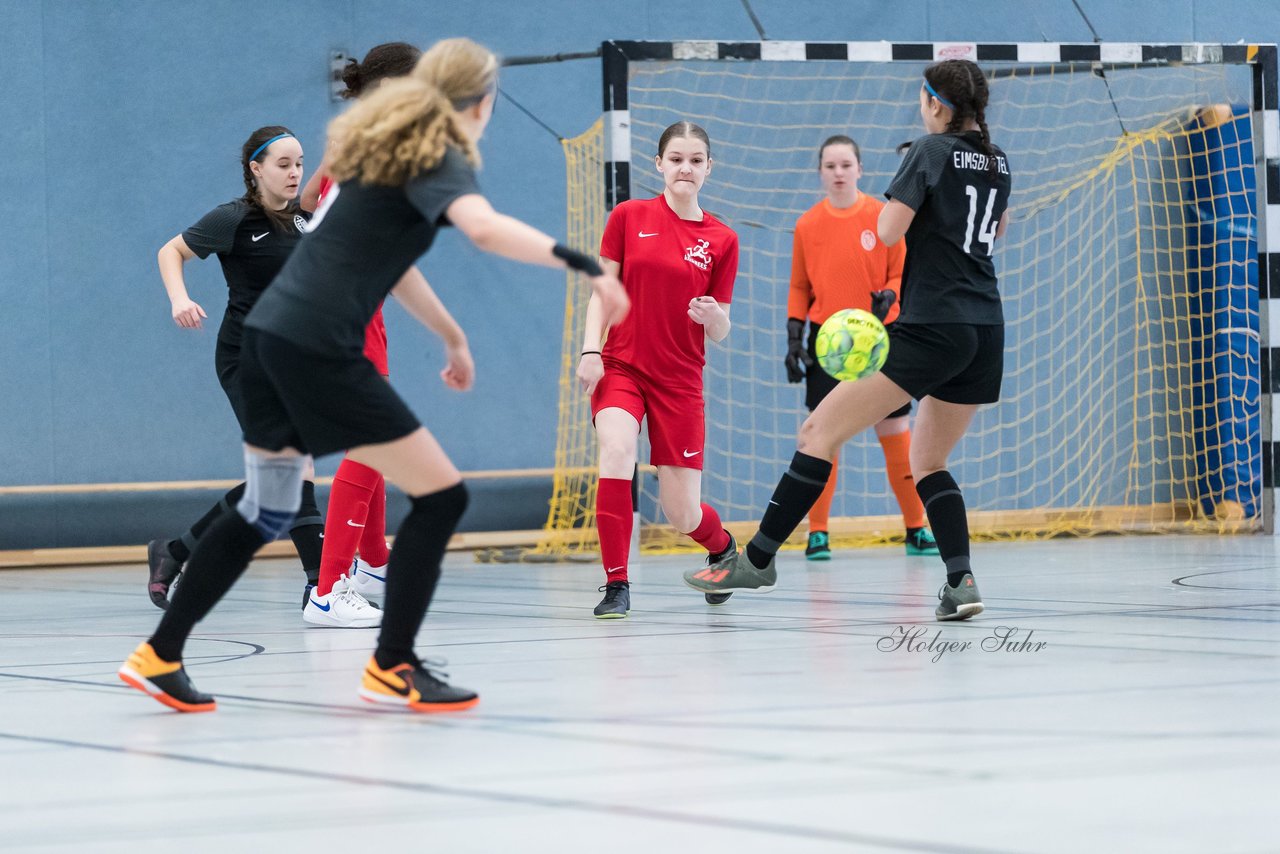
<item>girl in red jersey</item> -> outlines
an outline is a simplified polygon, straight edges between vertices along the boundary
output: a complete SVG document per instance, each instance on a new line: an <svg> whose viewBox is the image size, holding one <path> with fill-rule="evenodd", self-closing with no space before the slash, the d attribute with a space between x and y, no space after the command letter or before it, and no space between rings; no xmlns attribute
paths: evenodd
<svg viewBox="0 0 1280 854"><path fill-rule="evenodd" d="M389 552L386 541L385 481L377 470L345 457L336 471L329 495L318 583L308 593L302 616L307 624L327 627L354 628L377 627L381 622L381 612L364 597L383 597ZM341 96L351 100L379 86L383 81L409 74L421 55L419 48L401 41L374 46L359 63L351 59L341 75L347 87ZM383 377L389 377L386 327L380 306L365 330L364 354ZM314 209L330 195L334 185L323 160L302 193L302 205ZM416 268L410 268L405 277L422 275Z"/></svg>
<svg viewBox="0 0 1280 854"><path fill-rule="evenodd" d="M664 181L664 193L652 199L625 201L610 212L600 251L603 269L621 279L632 302L632 312L617 326L607 331L595 296L588 305L578 379L589 395L600 451L597 521L606 581L604 597L594 610L596 618L626 618L630 604L627 566L633 520L632 483L641 421L647 418L652 462L658 469L659 503L669 523L707 549L712 562L736 551L736 544L712 507L700 501L705 429L702 373L706 338L721 342L730 330L729 310L738 262L738 239L734 231L701 209L697 198L712 165L709 137L704 129L686 120L670 125L660 137L655 164ZM720 605L729 596L709 593L707 602Z"/></svg>

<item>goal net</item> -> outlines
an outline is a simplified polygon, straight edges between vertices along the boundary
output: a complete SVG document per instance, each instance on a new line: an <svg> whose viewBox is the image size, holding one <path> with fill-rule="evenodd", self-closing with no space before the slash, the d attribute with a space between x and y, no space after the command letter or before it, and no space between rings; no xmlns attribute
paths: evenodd
<svg viewBox="0 0 1280 854"><path fill-rule="evenodd" d="M994 255L1007 320L1003 399L981 409L950 465L964 489L974 537L1017 538L1141 531L1248 531L1262 528L1260 374L1253 104L1257 77L1246 49L1195 46L1150 50L1138 46L1035 46L1035 61L1016 61L1021 45L977 46L978 61L992 80L988 122L993 138L1008 154L1013 178L1009 231ZM818 145L831 134L848 134L862 147L861 191L881 197L901 161L897 146L922 134L917 97L927 58L948 53L929 45L606 43L606 119L565 146L568 169L570 239L578 249L596 252L609 205L662 192L653 159L661 130L681 118L701 124L711 136L714 167L700 203L739 233L741 254L728 340L706 348L707 436L703 494L733 529L749 536L795 447L796 432L805 415L802 385L787 384L783 364L792 234L797 217L822 198L817 171ZM588 290L580 277L569 277L555 487L543 553L594 548L595 445L587 402L573 380ZM835 542L870 544L900 540L904 532L875 435L869 430L843 448L830 531ZM652 472L638 474L642 545L647 550L693 547L662 521ZM1098 55L1077 60L1071 47Z"/></svg>

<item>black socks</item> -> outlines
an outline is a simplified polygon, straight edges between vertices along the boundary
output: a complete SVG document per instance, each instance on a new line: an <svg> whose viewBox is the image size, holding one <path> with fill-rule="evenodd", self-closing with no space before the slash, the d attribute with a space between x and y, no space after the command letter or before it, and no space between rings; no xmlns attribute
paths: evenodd
<svg viewBox="0 0 1280 854"><path fill-rule="evenodd" d="M314 585L318 581L322 551L322 538L324 519L319 510L315 495L315 484L311 481L304 481L302 488L302 503L290 529L290 535L309 581ZM190 557L198 541L215 521L225 513L234 511L245 491L245 484L241 483L232 489L181 537L168 542L166 547L171 557L180 563L185 563Z"/></svg>
<svg viewBox="0 0 1280 854"><path fill-rule="evenodd" d="M180 563L186 562L200 537L223 513L233 509L243 496L246 484L242 482L229 491L195 523L191 527L184 535L167 543L167 549L171 557Z"/></svg>
<svg viewBox="0 0 1280 854"><path fill-rule="evenodd" d="M461 483L444 490L410 499L412 508L398 530L388 565L383 621L374 658L380 668L387 669L403 663L417 661L413 649L417 634L430 603L441 572L440 567L447 545L466 508L468 499L465 484Z"/></svg>
<svg viewBox="0 0 1280 854"><path fill-rule="evenodd" d="M942 559L946 565L948 584L953 587L958 585L964 574L971 572L970 563L969 533L965 506L960 489L948 471L944 470L933 473L917 482L916 488L923 504Z"/></svg>
<svg viewBox="0 0 1280 854"><path fill-rule="evenodd" d="M196 624L203 619L242 574L256 552L265 542L263 536L237 512L221 513L196 544L168 607L155 633L149 641L158 656L165 661L179 661L187 638Z"/></svg>
<svg viewBox="0 0 1280 854"><path fill-rule="evenodd" d="M312 584L318 583L323 543L324 519L319 510L316 499L314 481L303 481L302 490L302 502L295 518L290 527L290 537L297 551L308 580Z"/></svg>
<svg viewBox="0 0 1280 854"><path fill-rule="evenodd" d="M765 568L781 546L800 524L824 490L832 468L832 463L797 451L794 455L789 468L784 474L776 487L757 532L746 547L746 554L752 565L760 569Z"/></svg>

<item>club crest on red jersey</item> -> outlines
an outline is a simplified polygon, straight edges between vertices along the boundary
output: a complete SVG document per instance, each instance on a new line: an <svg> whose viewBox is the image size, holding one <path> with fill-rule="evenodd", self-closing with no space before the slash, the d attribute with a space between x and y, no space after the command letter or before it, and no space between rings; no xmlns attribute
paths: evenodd
<svg viewBox="0 0 1280 854"><path fill-rule="evenodd" d="M686 247L684 259L705 271L709 269L713 261L713 257L708 250L709 246L709 241L702 239L698 239L693 247Z"/></svg>

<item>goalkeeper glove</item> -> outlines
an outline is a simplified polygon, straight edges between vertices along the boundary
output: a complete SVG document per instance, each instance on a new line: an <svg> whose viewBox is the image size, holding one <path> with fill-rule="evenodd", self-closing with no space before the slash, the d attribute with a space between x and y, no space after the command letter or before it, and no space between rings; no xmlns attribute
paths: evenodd
<svg viewBox="0 0 1280 854"><path fill-rule="evenodd" d="M871 291L871 312L883 323L897 298L894 291L887 289Z"/></svg>
<svg viewBox="0 0 1280 854"><path fill-rule="evenodd" d="M804 320L793 318L788 318L787 323L788 342L785 363L788 381L792 383L799 383L805 378L807 368L812 366L813 362L803 341Z"/></svg>

